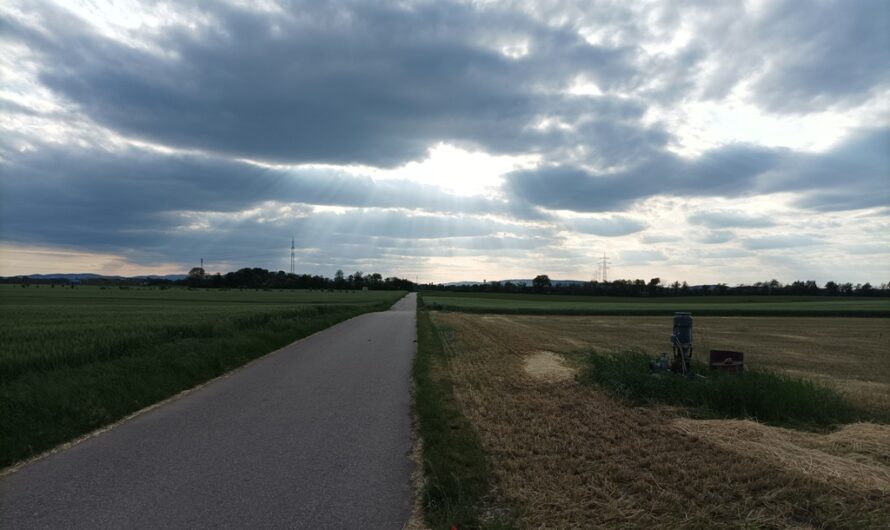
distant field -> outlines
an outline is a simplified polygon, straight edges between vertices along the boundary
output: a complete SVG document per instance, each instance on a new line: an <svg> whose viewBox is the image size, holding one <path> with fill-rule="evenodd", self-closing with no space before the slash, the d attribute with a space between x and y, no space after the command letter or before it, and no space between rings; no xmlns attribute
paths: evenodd
<svg viewBox="0 0 890 530"><path fill-rule="evenodd" d="M388 307L405 293L390 291L343 292L306 291L212 290L77 287L73 289L45 286L24 288L2 285L0 291L0 468L120 418L136 410L223 373L290 342L358 314Z"/></svg>
<svg viewBox="0 0 890 530"><path fill-rule="evenodd" d="M422 299L427 308L437 310L483 313L523 314L604 315L658 315L669 314L675 311L689 311L702 315L738 315L837 316L890 317L890 298L787 296L712 296L633 298L535 294L489 293L467 293L430 291L422 293Z"/></svg>

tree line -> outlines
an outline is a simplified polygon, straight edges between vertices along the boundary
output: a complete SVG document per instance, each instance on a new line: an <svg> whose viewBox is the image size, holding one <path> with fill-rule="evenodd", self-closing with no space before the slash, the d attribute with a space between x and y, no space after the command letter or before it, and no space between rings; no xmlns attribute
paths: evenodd
<svg viewBox="0 0 890 530"><path fill-rule="evenodd" d="M786 285L774 279L767 281L731 286L724 283L691 286L686 282L663 283L660 278L652 278L648 282L642 279L628 280L616 280L609 282L592 281L586 282L555 282L542 273L529 282L489 282L454 285L425 285L424 289L472 292L540 293L639 297L658 296L772 295L847 296L890 296L890 282L882 284L876 287L867 282L854 284L830 281L821 286L815 280L795 281Z"/></svg>
<svg viewBox="0 0 890 530"><path fill-rule="evenodd" d="M261 268L244 268L224 274L206 274L203 268L197 267L190 270L187 278L176 282L192 287L219 288L304 289L368 290L414 290L414 283L406 279L395 277L384 277L378 273L365 273L357 271L347 276L342 270L337 270L333 278L317 275L287 273L283 271L274 272Z"/></svg>
<svg viewBox="0 0 890 530"><path fill-rule="evenodd" d="M496 281L455 285L425 284L418 287L425 290L439 290L471 292L540 293L635 297L660 296L779 295L839 296L890 296L890 282L874 286L869 283L845 283L830 281L821 286L814 280L796 281L785 284L775 279L749 284L728 285L724 283L705 285L690 285L686 282L663 283L660 278L627 280L576 282L554 282L544 273L527 282ZM0 283L11 283L23 285L143 285L167 287L182 286L198 288L304 289L368 290L416 290L418 286L412 281L397 277L384 277L378 273L365 273L358 271L348 275L339 269L332 278L321 275L295 274L258 268L245 268L223 274L208 274L201 267L194 267L183 280L171 280L160 278L113 278L101 277L81 280L74 282L65 279L33 278L22 276L0 278Z"/></svg>
<svg viewBox="0 0 890 530"><path fill-rule="evenodd" d="M33 278L26 276L0 277L0 283L17 284L24 286L35 285L65 286L86 285L109 286L157 286L162 288L180 286L192 288L234 288L271 289L364 290L415 290L415 284L409 280L397 277L384 277L378 273L364 273L360 271L347 275L339 269L332 278L319 275L287 273L283 271L272 271L261 268L245 268L223 274L219 273L207 274L203 268L197 267L190 270L185 279L173 280L163 278L143 277L122 278L118 277L96 277L73 280L62 278Z"/></svg>

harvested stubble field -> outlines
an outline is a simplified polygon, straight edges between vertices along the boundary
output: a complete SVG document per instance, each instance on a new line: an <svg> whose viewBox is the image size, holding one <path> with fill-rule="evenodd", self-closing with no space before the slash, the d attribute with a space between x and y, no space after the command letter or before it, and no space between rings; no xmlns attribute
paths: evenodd
<svg viewBox="0 0 890 530"><path fill-rule="evenodd" d="M0 467L6 466L112 422L142 408L219 375L297 339L361 313L387 308L405 292L352 292L170 289L78 287L74 289L46 286L23 288L4 284L0 288L0 428Z"/></svg>
<svg viewBox="0 0 890 530"><path fill-rule="evenodd" d="M593 385L581 384L574 374L584 366L582 351L664 350L671 329L669 317L582 317L477 315L432 312L432 317L448 355L447 369L463 413L476 430L489 460L497 502L514 510L521 528L659 527L886 528L890 523L890 426L867 423L850 424L830 433L803 432L740 420L697 420L677 408L662 406L632 407ZM791 372L827 383L864 407L885 407L890 401L890 377L884 356L890 323L885 319L696 318L698 351L716 348L745 350L747 364Z"/></svg>

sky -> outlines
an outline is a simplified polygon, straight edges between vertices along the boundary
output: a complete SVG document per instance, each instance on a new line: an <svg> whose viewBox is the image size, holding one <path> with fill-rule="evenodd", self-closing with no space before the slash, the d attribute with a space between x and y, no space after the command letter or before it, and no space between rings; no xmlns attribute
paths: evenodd
<svg viewBox="0 0 890 530"><path fill-rule="evenodd" d="M608 278L739 284L773 279L884 283L890 280L890 4L885 0L616 1L182 2L12 0L0 7L0 275L88 272L125 275L184 273L204 260L207 272L225 272L246 266L288 271L293 238L297 273L376 272L427 282L522 278L547 273L553 279L602 280L597 260L608 255Z"/></svg>

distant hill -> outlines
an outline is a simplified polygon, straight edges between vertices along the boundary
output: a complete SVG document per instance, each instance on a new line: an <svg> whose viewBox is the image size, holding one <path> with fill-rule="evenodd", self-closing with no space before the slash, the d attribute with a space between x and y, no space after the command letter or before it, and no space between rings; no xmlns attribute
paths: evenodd
<svg viewBox="0 0 890 530"><path fill-rule="evenodd" d="M156 275L141 275L128 277L112 275L102 275L90 273L55 273L53 274L35 274L24 276L28 278L38 280L65 280L72 281L95 280L141 280L145 279L152 280L166 280L175 281L187 278L186 274Z"/></svg>
<svg viewBox="0 0 890 530"><path fill-rule="evenodd" d="M556 286L562 286L581 285L587 283L586 281L572 280L551 280L551 285ZM484 283L481 281L459 281L442 284L447 287L463 287L465 286L480 285ZM504 284L508 282L512 283L516 285L531 286L533 285L533 279L509 279L507 280L497 280L498 283ZM495 281L491 281L487 283L495 283Z"/></svg>

